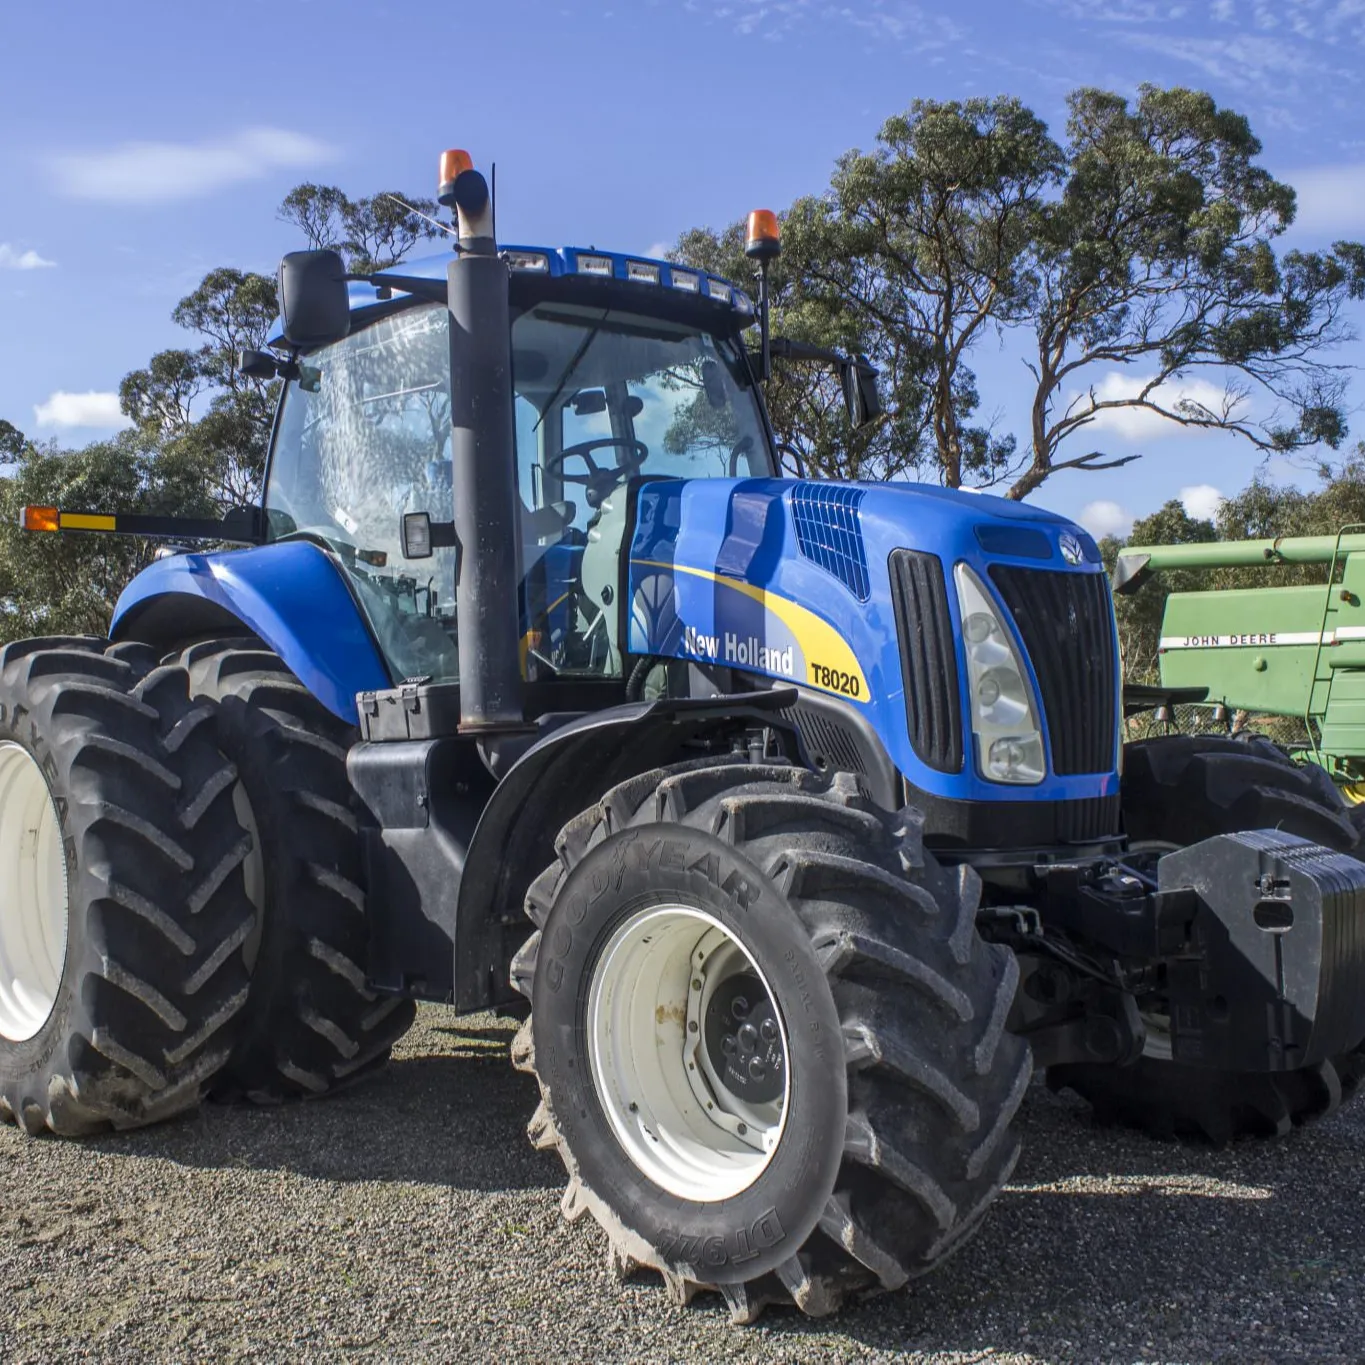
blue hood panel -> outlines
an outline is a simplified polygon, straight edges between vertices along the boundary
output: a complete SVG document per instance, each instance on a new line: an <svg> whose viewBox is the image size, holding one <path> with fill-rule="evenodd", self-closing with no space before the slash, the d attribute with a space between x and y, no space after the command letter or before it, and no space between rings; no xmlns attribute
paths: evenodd
<svg viewBox="0 0 1365 1365"><path fill-rule="evenodd" d="M251 550L175 556L153 563L133 580L117 602L110 633L118 639L120 627L134 624L137 614L163 598L178 596L203 599L233 615L277 653L310 691L333 713L354 725L357 721L356 693L390 687L390 679L340 572L321 548L305 541L291 541Z"/></svg>
<svg viewBox="0 0 1365 1365"><path fill-rule="evenodd" d="M910 484L835 484L759 479L646 483L639 492L637 526L629 560L630 650L731 665L836 695L863 712L899 769L920 789L945 798L978 801L1067 800L1112 795L1119 789L1117 772L1062 777L1051 774L1036 787L987 782L976 773L970 745L962 772L932 771L915 755L910 740L888 560L895 549L928 551L943 562L962 683L967 677L952 570L965 560L989 586L988 566L997 563L1089 574L1103 573L1095 542L1080 528L1056 514L999 498ZM961 697L964 734L971 738L966 696ZM1003 603L996 602L1003 621L1012 620ZM1062 536L1076 563L1062 556Z"/></svg>

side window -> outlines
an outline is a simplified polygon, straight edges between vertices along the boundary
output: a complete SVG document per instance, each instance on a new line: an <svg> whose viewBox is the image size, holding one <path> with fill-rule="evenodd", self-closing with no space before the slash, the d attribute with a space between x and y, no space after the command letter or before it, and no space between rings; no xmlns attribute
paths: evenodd
<svg viewBox="0 0 1365 1365"><path fill-rule="evenodd" d="M517 394L514 410L518 473L518 488L522 502L531 510L543 504L543 471L540 458L541 444L538 426L539 414L533 404L523 395Z"/></svg>
<svg viewBox="0 0 1365 1365"><path fill-rule="evenodd" d="M759 456L766 439L756 421L753 398L741 388L741 376L731 370L728 358L706 353L708 338L702 338L700 352L632 381L628 387L637 414L634 419L635 432L651 452L641 472L646 475L681 478L747 477L764 472Z"/></svg>

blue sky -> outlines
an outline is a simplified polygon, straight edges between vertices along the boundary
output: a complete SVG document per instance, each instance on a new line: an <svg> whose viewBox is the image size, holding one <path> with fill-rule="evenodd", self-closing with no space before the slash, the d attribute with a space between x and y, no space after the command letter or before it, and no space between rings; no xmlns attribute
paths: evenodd
<svg viewBox="0 0 1365 1365"><path fill-rule="evenodd" d="M1066 90L1087 83L1131 93L1141 81L1198 86L1248 115L1265 145L1264 163L1301 191L1296 246L1365 235L1365 0L964 0L950 5L871 0L417 0L399 5L332 0L240 0L228 7L168 0L70 0L48 7L11 0L0 15L7 70L0 105L0 414L34 436L79 444L110 431L119 379L158 350L187 340L168 319L175 302L219 263L270 271L281 252L299 244L274 210L292 184L314 178L362 195L387 186L430 195L440 149L456 144L499 166L499 224L505 239L644 251L696 223L721 225L755 206L783 207L799 194L821 190L839 153L873 143L879 122L917 97L1017 94L1060 130ZM1106 448L1144 458L1113 474L1059 473L1035 498L1107 531L1183 492L1196 511L1248 481L1257 456L1231 437L1189 435L1130 415L1102 431ZM990 342L976 358L985 408L1022 435L1028 393L1017 354ZM1352 402L1365 405L1365 383L1356 382ZM1341 356L1365 364L1365 346ZM1365 332L1365 306L1351 321ZM1352 425L1365 437L1365 410Z"/></svg>

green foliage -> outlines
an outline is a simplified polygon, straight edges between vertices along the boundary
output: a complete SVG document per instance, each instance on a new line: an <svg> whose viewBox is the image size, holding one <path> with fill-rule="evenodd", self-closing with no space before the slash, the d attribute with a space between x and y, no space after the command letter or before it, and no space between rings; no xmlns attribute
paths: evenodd
<svg viewBox="0 0 1365 1365"><path fill-rule="evenodd" d="M821 478L887 478L905 474L924 452L919 432L894 428L889 420L857 430L850 428L838 379L824 367L813 363L776 361L766 398L779 443L796 452L807 471ZM812 285L814 269L823 251L820 234L824 208L816 201L800 201L783 216L783 254L770 269L770 294L775 331L793 339L854 354L872 350L871 332L859 328L850 312L831 305L828 296ZM699 227L683 234L670 256L675 260L738 282L757 298L759 274L743 252L744 224L737 221L719 232ZM883 388L893 388L897 375L883 375ZM903 410L914 411L919 405L909 403Z"/></svg>
<svg viewBox="0 0 1365 1365"><path fill-rule="evenodd" d="M1083 88L1069 96L1065 184L1039 211L1033 253L1038 293L1027 324L1035 351L1030 463L1010 489L1010 496L1025 496L1059 468L1106 469L1125 462L1098 448L1062 458L1064 445L1109 409L1140 408L1187 427L1232 431L1263 452L1339 446L1346 433L1344 372L1327 360L1331 348L1349 335L1342 316L1344 305L1365 295L1365 247L1343 242L1322 253L1291 252L1277 258L1273 244L1294 219L1294 192L1254 163L1262 148L1245 119L1201 92L1144 86L1135 105L1111 93ZM1094 387L1098 367L1128 367L1136 382L1121 395ZM1192 378L1212 385L1218 396L1190 394L1181 385ZM1270 414L1253 417L1251 398Z"/></svg>
<svg viewBox="0 0 1365 1365"><path fill-rule="evenodd" d="M843 156L822 196L798 200L784 215L784 254L773 270L775 328L797 338L867 354L881 369L886 418L866 433L845 430L834 384L792 367L780 368L770 395L776 426L822 474L844 477L892 477L913 473L952 485L1004 484L1009 497L1025 497L1059 469L1109 470L1138 456L1115 456L1089 439L1107 411L1138 408L1189 428L1233 431L1260 453L1337 449L1346 437L1346 369L1331 362L1331 348L1350 336L1343 310L1365 295L1365 246L1341 241L1325 252L1277 252L1275 243L1294 218L1294 192L1255 162L1262 150L1246 119L1198 91L1143 86L1136 101L1091 88L1071 94L1064 143L1018 100L917 101L882 126L875 149ZM1019 445L1000 413L985 413L969 360L989 337L1024 345L1035 382ZM678 239L677 258L754 284L737 223L721 232L696 229Z"/></svg>
<svg viewBox="0 0 1365 1365"><path fill-rule="evenodd" d="M293 188L280 205L278 217L302 231L310 249L330 248L340 251L350 272L363 273L386 270L397 264L418 242L444 234L435 222L440 207L431 200L385 191L368 198L352 199L336 187L306 183Z"/></svg>
<svg viewBox="0 0 1365 1365"><path fill-rule="evenodd" d="M208 517L259 499L279 382L248 379L235 368L238 350L263 348L278 308L273 278L224 266L211 271L172 311L172 320L196 338L192 346L162 350L120 382L120 407L135 425L115 439L74 451L32 444L13 424L0 419L0 641L36 634L104 632L121 588L151 560L155 546L142 540L97 534L31 535L18 530L19 509L32 503L73 509ZM336 245L356 271L388 268L419 241L438 234L419 214L437 212L434 203L408 198L409 209L382 195L353 201L335 188L303 184L287 195L279 215L302 230L310 246Z"/></svg>
<svg viewBox="0 0 1365 1365"><path fill-rule="evenodd" d="M253 502L258 497L267 452L271 415L278 397L279 382L248 379L235 368L238 350L262 348L277 310L274 282L268 277L228 267L211 270L192 293L179 301L172 313L173 322L203 338L196 350L170 349L154 355L146 368L126 375L120 386L120 405L147 443L161 449L181 467L194 469L221 510Z"/></svg>
<svg viewBox="0 0 1365 1365"><path fill-rule="evenodd" d="M53 505L74 509L161 514L213 515L213 503L204 488L200 470L161 448L136 428L113 439L70 452L18 440L7 477L0 478L0 643L33 635L105 633L116 599L128 581L150 561L155 547L140 539L94 534L40 535L19 530L20 510L27 505Z"/></svg>

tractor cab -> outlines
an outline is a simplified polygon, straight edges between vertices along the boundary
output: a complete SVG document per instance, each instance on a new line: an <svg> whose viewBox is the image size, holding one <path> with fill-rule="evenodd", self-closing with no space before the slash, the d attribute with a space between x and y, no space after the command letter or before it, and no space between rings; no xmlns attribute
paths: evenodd
<svg viewBox="0 0 1365 1365"><path fill-rule="evenodd" d="M525 677L619 680L623 667L618 581L632 495L647 480L768 477L774 473L767 422L738 329L752 321L753 307L739 291L710 279L702 296L699 275L662 264L602 254L509 251L519 619ZM392 678L458 683L457 550L453 535L430 532L454 515L449 308L414 295L373 303L354 287L350 334L308 354L288 381L272 444L264 497L266 541L310 540L325 548L341 565ZM445 275L445 258L407 267L411 284Z"/></svg>

